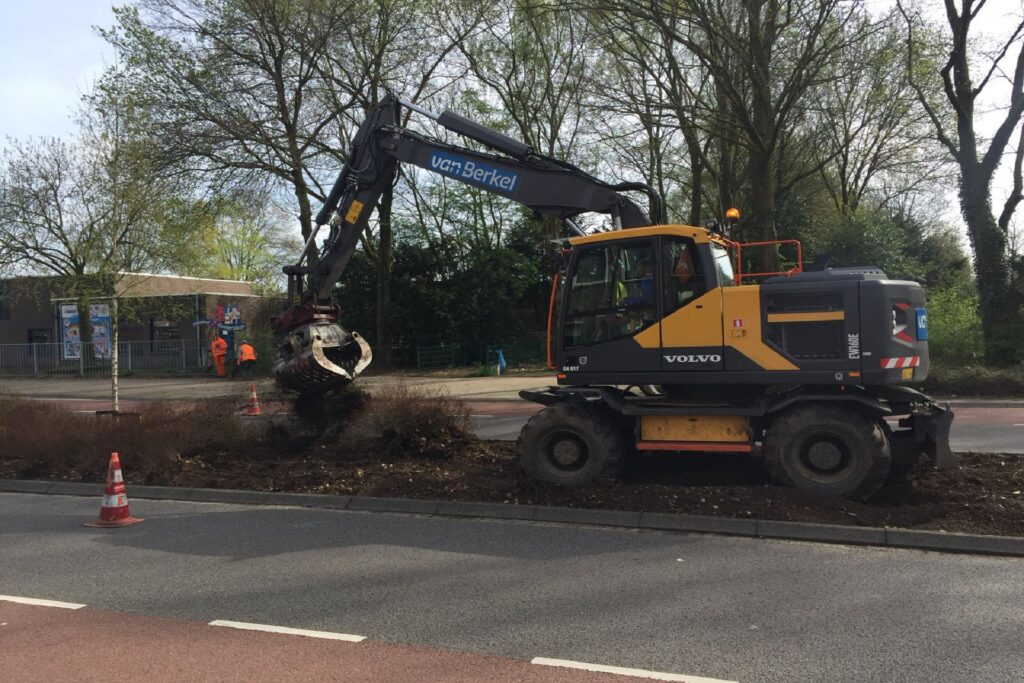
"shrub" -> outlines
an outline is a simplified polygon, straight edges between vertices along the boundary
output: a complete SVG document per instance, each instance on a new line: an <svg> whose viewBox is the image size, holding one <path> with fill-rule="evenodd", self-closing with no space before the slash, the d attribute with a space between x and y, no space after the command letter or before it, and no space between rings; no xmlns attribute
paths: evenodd
<svg viewBox="0 0 1024 683"><path fill-rule="evenodd" d="M932 358L940 362L969 365L981 362L984 357L984 337L977 309L977 298L973 291L966 291L961 287L954 287L946 289L928 292L929 351Z"/></svg>
<svg viewBox="0 0 1024 683"><path fill-rule="evenodd" d="M234 415L235 407L224 404L180 407L160 402L150 404L140 413L117 416L74 413L56 404L16 397L0 397L0 461L14 463L14 476L71 476L86 480L103 478L111 451L119 452L128 479L145 482L162 481L179 468L180 459L202 452L213 452L230 448L241 439L241 425Z"/></svg>
<svg viewBox="0 0 1024 683"><path fill-rule="evenodd" d="M482 377L497 376L497 370L495 366L487 364L479 364L472 369L467 375L467 377Z"/></svg>
<svg viewBox="0 0 1024 683"><path fill-rule="evenodd" d="M463 402L439 393L429 394L413 392L406 386L398 385L385 388L363 407L352 419L344 433L344 451L372 451L387 457L409 456L446 458L451 456L458 448L471 440L469 412Z"/></svg>
<svg viewBox="0 0 1024 683"><path fill-rule="evenodd" d="M922 387L927 392L939 395L967 395L1013 397L1024 397L1024 365L1008 368L995 368L976 365L964 365L950 366L938 363L929 368L929 376Z"/></svg>

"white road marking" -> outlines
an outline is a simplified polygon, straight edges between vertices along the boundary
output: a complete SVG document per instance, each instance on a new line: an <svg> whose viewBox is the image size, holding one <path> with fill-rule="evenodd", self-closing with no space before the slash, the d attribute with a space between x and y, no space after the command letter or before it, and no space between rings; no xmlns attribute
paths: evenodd
<svg viewBox="0 0 1024 683"><path fill-rule="evenodd" d="M721 679L715 679L696 676L627 668L540 657L536 657L531 660L531 664L569 668L643 678L665 681L674 681L686 683L739 683L736 681L728 681Z"/></svg>
<svg viewBox="0 0 1024 683"><path fill-rule="evenodd" d="M87 606L84 604L73 603L50 600L4 595L0 595L0 601L5 601L30 605L52 607L68 609L80 609Z"/></svg>
<svg viewBox="0 0 1024 683"><path fill-rule="evenodd" d="M363 636L331 632L302 629L272 625L222 620L215 620L208 623L212 626L220 626L246 630L276 633L350 642L361 642L367 638Z"/></svg>
<svg viewBox="0 0 1024 683"><path fill-rule="evenodd" d="M494 416L495 415L483 414L477 414L473 413L471 417L480 418L493 418Z"/></svg>

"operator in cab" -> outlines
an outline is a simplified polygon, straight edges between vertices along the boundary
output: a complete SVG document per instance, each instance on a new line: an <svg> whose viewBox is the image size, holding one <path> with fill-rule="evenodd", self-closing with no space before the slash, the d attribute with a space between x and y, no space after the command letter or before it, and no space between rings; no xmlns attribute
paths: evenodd
<svg viewBox="0 0 1024 683"><path fill-rule="evenodd" d="M677 306L684 303L696 295L697 283L695 277L695 267L690 249L685 248L676 256L673 268L673 276L675 280L675 291L676 299L673 303Z"/></svg>

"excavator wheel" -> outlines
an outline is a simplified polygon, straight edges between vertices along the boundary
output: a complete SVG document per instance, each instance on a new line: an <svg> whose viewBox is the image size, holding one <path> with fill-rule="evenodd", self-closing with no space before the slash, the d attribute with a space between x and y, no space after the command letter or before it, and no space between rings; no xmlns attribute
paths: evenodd
<svg viewBox="0 0 1024 683"><path fill-rule="evenodd" d="M779 416L769 425L764 441L763 455L766 468L777 482L811 493L865 499L875 493L887 479L891 466L890 445L882 425L851 408L839 405L817 404L796 407Z"/></svg>
<svg viewBox="0 0 1024 683"><path fill-rule="evenodd" d="M529 420L522 430L517 442L517 450L521 466L531 477L550 483L573 487L583 486L605 473L617 472L623 461L627 448L625 435L615 419L601 406L584 403L567 402L546 407Z"/></svg>

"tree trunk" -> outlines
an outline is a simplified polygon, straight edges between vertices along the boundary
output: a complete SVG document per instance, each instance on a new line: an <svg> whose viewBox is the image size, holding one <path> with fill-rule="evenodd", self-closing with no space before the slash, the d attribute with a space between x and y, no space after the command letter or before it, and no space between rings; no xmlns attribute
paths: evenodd
<svg viewBox="0 0 1024 683"><path fill-rule="evenodd" d="M776 239L775 218L775 172L771 151L760 149L750 149L749 176L751 207L751 218L749 223L753 228L753 241L767 241ZM764 272L773 272L779 270L779 257L776 249L764 247L757 250L758 267Z"/></svg>
<svg viewBox="0 0 1024 683"><path fill-rule="evenodd" d="M376 331L374 353L374 362L377 367L384 369L390 369L392 365L391 350L391 283L393 252L392 214L393 196L393 188L389 185L381 196L378 213L379 233L377 268Z"/></svg>
<svg viewBox="0 0 1024 683"><path fill-rule="evenodd" d="M719 160L717 192L719 206L714 208L717 213L723 213L727 209L735 206L733 191L735 177L734 158L731 147L728 141L720 137L717 144L719 151Z"/></svg>
<svg viewBox="0 0 1024 683"><path fill-rule="evenodd" d="M560 237L562 226L562 220L555 216L543 215L540 218L541 233L542 239L546 241L555 240Z"/></svg>
<svg viewBox="0 0 1024 683"><path fill-rule="evenodd" d="M700 140L690 132L684 133L690 161L691 169L691 187L688 220L690 225L697 226L702 226L703 176L704 166Z"/></svg>
<svg viewBox="0 0 1024 683"><path fill-rule="evenodd" d="M79 320L79 338L82 345L82 354L86 352L86 345L92 341L92 332L90 312L90 302L87 295L80 295L76 303Z"/></svg>
<svg viewBox="0 0 1024 683"><path fill-rule="evenodd" d="M723 134L717 134L715 143L718 151L718 194L719 206L714 209L718 214L724 214L725 210L734 206L733 189L735 185L735 163L734 144ZM721 85L716 80L716 100L718 111L723 112L728 111L729 101ZM719 220L724 216L718 215Z"/></svg>
<svg viewBox="0 0 1024 683"><path fill-rule="evenodd" d="M1016 298L1010 290L1010 271L1007 256L1007 236L999 227L993 213L990 186L986 178L975 178L976 172L966 172L962 169L960 196L961 206L975 255L974 263L979 301L979 310L984 334L986 363L993 365L1010 365L1016 361L1018 342L1015 338L1013 326L1017 316Z"/></svg>
<svg viewBox="0 0 1024 683"><path fill-rule="evenodd" d="M301 169L293 171L293 182L296 182L295 188L295 192L299 207L299 216L300 226L303 242L307 240L312 233L313 223L311 207L309 197L302 174Z"/></svg>

